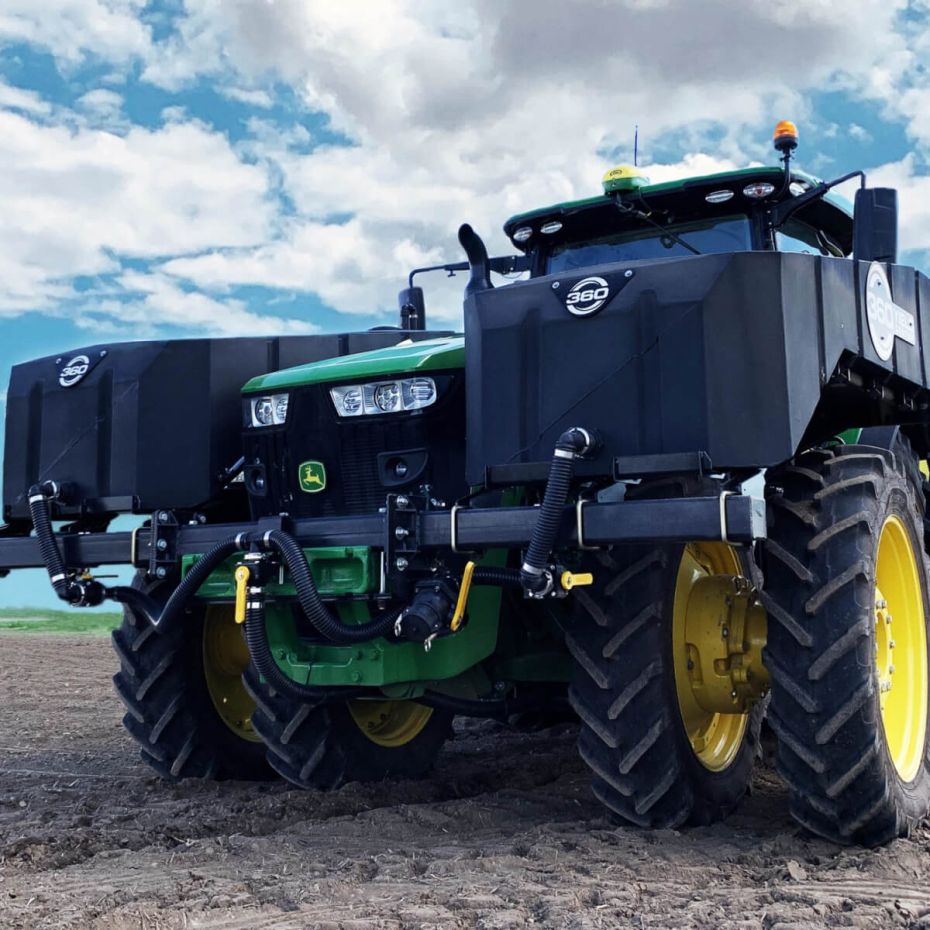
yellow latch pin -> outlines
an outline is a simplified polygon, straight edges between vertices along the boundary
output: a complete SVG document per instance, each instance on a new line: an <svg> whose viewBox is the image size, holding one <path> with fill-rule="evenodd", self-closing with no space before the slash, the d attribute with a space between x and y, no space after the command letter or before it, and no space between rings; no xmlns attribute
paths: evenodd
<svg viewBox="0 0 930 930"><path fill-rule="evenodd" d="M461 626L464 617L476 564L475 562L469 561L466 565L463 574L457 601L450 625L451 632L456 632Z"/></svg>
<svg viewBox="0 0 930 930"><path fill-rule="evenodd" d="M567 591L577 586L588 586L593 584L593 574L589 573L573 573L569 571L564 571L561 576L560 581L562 588Z"/></svg>
<svg viewBox="0 0 930 930"><path fill-rule="evenodd" d="M236 584L235 607L234 617L237 624L244 624L246 617L246 612L248 588L248 582L250 578L250 571L248 567L244 565L238 565L234 574Z"/></svg>

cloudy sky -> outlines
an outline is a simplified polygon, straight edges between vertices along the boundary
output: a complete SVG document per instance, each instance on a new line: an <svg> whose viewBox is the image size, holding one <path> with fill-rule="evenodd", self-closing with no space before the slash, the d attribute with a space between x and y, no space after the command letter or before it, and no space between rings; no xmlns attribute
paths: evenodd
<svg viewBox="0 0 930 930"><path fill-rule="evenodd" d="M467 219L499 250L507 248L499 226L513 212L598 191L604 169L632 158L633 125L640 125L640 160L654 179L775 160L768 139L778 118L793 118L802 132L801 166L825 178L864 166L873 180L901 190L902 243L908 262L930 269L930 2L926 0L526 0L368 0L0 0L0 381L15 361L115 339L346 330L393 321L396 292L410 266L459 257L454 232ZM438 281L430 308L433 322L448 325L460 316L455 288ZM22 602L22 586L2 582L0 604Z"/></svg>

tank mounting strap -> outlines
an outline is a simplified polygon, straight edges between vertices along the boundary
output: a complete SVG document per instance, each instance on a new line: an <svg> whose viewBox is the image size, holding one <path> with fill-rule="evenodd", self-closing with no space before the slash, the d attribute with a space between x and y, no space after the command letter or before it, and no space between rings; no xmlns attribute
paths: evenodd
<svg viewBox="0 0 930 930"><path fill-rule="evenodd" d="M589 545L585 542L584 531L584 522L583 509L585 505L591 503L587 499L579 498L576 504L576 532L578 544L578 548L591 551L599 549L599 546Z"/></svg>
<svg viewBox="0 0 930 930"><path fill-rule="evenodd" d="M728 538L726 497L732 496L734 492L728 491L724 491L720 493L719 503L720 525L720 539L725 543L729 543L732 541Z"/></svg>
<svg viewBox="0 0 930 930"><path fill-rule="evenodd" d="M131 533L130 556L130 565L136 567L139 562L139 543L138 539L140 531L148 528L144 528L141 524L134 528Z"/></svg>
<svg viewBox="0 0 930 930"><path fill-rule="evenodd" d="M450 547L453 553L458 554L471 554L472 550L464 550L459 546L458 537L458 514L464 505L457 503L452 506L450 513Z"/></svg>

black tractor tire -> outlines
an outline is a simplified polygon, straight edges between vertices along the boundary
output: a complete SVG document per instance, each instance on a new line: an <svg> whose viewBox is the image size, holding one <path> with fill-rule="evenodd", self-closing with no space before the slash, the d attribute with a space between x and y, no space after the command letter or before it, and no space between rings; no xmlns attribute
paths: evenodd
<svg viewBox="0 0 930 930"><path fill-rule="evenodd" d="M121 626L112 634L112 643L120 661L120 670L113 678L115 689L127 709L123 719L123 725L139 746L142 759L162 777L169 780L190 778L215 779L269 780L277 777L266 761L264 745L256 738L244 738L222 719L210 694L204 665L204 626L208 612L203 604L195 604L173 629L158 632L143 618L125 606ZM139 574L132 584L163 601L170 592L165 584L147 585Z"/></svg>
<svg viewBox="0 0 930 930"><path fill-rule="evenodd" d="M767 475L769 538L763 548L764 585L763 600L769 618L765 663L771 678L770 724L777 737L776 764L789 789L791 815L809 831L836 842L874 846L908 833L930 809L930 767L928 763L926 670L928 601L922 481L916 457L900 435L890 451L863 445L811 451ZM900 729L883 719L882 690L891 684L895 664L881 666L880 646L887 658L902 662L893 685L902 688L909 721L924 720L922 740L917 722L908 749L892 749ZM901 585L894 611L877 584L889 556L879 556L888 526L897 545L891 564L912 564L913 585ZM887 644L903 636L896 654L887 652ZM893 625L886 613L904 613Z"/></svg>
<svg viewBox="0 0 930 930"><path fill-rule="evenodd" d="M592 789L597 798L624 821L646 828L675 828L688 824L704 824L719 820L734 809L746 792L759 745L759 733L764 710L760 703L750 713L731 762L715 772L701 763L686 733L677 696L672 639L672 614L677 575L685 547L634 547L617 547L597 554L590 564L595 584L572 591L575 604L565 640L577 667L568 696L581 721L578 745L581 757L593 773Z"/></svg>
<svg viewBox="0 0 930 930"><path fill-rule="evenodd" d="M285 779L303 789L334 790L349 782L369 782L422 777L430 771L440 750L452 732L452 714L433 708L421 730L400 745L383 746L369 738L351 713L348 701L318 702L297 700L274 690L250 667L244 677L245 686L254 699L257 707L252 719L253 725L265 744L268 763Z"/></svg>

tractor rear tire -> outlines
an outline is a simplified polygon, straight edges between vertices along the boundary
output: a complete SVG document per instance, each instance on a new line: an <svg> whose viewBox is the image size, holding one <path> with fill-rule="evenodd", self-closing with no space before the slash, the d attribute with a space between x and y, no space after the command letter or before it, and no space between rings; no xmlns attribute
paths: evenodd
<svg viewBox="0 0 930 930"><path fill-rule="evenodd" d="M241 684L241 672L248 663L248 654L229 606L196 604L173 629L160 632L126 606L121 626L113 632L112 643L122 666L112 681L127 710L122 724L139 745L142 759L161 776L173 781L185 778L267 780L277 777L265 760L264 746L251 727L250 718L254 705ZM145 585L140 574L133 583L158 599L170 593L164 585Z"/></svg>
<svg viewBox="0 0 930 930"><path fill-rule="evenodd" d="M769 617L765 659L772 683L771 725L777 737L776 763L789 788L791 813L806 829L836 842L874 846L908 833L930 809L930 767L928 763L928 567L924 539L924 501L917 461L905 439L899 437L891 452L863 445L812 451L768 475L769 538L765 546L764 602Z"/></svg>
<svg viewBox="0 0 930 930"><path fill-rule="evenodd" d="M598 554L591 566L595 584L573 590L574 610L565 638L577 666L569 698L581 721L579 753L593 773L593 791L600 801L623 820L645 828L670 828L718 821L734 809L747 790L758 747L763 708L760 702L747 714L721 714L698 717L698 727L679 696L683 642L673 649L676 604L681 602L684 567L696 556L706 575L748 573L741 555L723 543L670 547L618 547ZM697 742L697 732L707 736L706 747Z"/></svg>
<svg viewBox="0 0 930 930"><path fill-rule="evenodd" d="M257 706L252 723L266 746L268 763L285 779L303 789L332 790L350 782L371 782L394 778L415 778L423 776L431 769L442 746L451 735L452 714L409 701L371 701L358 699L323 703L304 702L275 691L250 667L243 679Z"/></svg>

